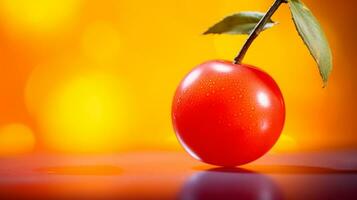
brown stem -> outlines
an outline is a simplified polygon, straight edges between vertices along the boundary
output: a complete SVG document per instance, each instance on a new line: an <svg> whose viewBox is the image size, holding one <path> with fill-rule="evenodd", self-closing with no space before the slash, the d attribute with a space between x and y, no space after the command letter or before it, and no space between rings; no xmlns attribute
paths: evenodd
<svg viewBox="0 0 357 200"><path fill-rule="evenodd" d="M287 3L287 0L275 0L274 4L273 4L264 16L255 27L249 36L239 53L235 58L234 60L234 64L241 64L242 61L247 51L252 43L255 39L260 33L264 28L266 24L270 19L272 16L282 3Z"/></svg>

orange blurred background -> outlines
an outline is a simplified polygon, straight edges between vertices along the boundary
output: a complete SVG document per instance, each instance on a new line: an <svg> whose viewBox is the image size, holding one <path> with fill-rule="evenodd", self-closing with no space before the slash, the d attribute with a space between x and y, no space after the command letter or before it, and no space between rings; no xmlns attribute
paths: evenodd
<svg viewBox="0 0 357 200"><path fill-rule="evenodd" d="M81 0L0 0L0 156L16 155L38 151L77 153L101 153L144 150L182 150L175 137L171 124L170 112L172 96L178 84L188 71L198 64L211 59L225 59L232 60L247 36L231 36L227 35L201 36L202 32L226 15L239 11L254 10L265 12L272 2L271 0L257 0L253 2L246 0L154 0L150 1L114 0L89 1ZM357 147L357 136L354 132L357 128L355 117L357 111L355 89L357 81L353 76L356 72L354 54L357 50L357 32L354 11L357 2L350 0L341 3L330 0L305 0L324 28L334 54L334 68L327 88L322 89L322 83L316 65L295 30L287 5L282 6L273 18L279 25L263 33L254 43L245 58L245 62L259 67L268 72L278 83L285 97L287 112L286 124L282 136L272 152L349 149Z"/></svg>

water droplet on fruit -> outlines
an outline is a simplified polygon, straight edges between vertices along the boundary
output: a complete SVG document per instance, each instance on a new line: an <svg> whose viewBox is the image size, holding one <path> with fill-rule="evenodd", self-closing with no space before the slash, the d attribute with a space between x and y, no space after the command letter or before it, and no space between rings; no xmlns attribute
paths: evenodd
<svg viewBox="0 0 357 200"><path fill-rule="evenodd" d="M259 124L258 123L254 123L253 126L255 127L259 127Z"/></svg>

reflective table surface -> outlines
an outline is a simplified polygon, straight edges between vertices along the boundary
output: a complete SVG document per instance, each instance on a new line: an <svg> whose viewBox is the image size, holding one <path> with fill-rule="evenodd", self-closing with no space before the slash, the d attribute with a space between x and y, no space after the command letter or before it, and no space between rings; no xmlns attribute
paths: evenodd
<svg viewBox="0 0 357 200"><path fill-rule="evenodd" d="M276 154L269 154L250 164L236 168L222 168L203 164L193 159L183 152L134 152L110 155L87 156L83 155L57 155L39 154L14 158L0 158L0 199L127 199L169 199L190 200L203 199L207 200L214 199L256 199L260 200L281 199L357 199L357 150L349 152L335 152Z"/></svg>

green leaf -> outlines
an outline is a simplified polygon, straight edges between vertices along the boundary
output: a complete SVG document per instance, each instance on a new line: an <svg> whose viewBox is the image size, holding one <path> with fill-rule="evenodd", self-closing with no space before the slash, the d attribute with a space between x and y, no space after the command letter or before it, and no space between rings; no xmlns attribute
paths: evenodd
<svg viewBox="0 0 357 200"><path fill-rule="evenodd" d="M205 32L202 34L250 34L256 25L265 14L266 13L254 12L249 11L247 12L242 12L231 15L226 17L211 27ZM264 30L273 27L276 23L271 20L270 19L266 25L265 24Z"/></svg>
<svg viewBox="0 0 357 200"><path fill-rule="evenodd" d="M328 79L332 69L332 53L325 35L319 23L308 8L299 0L289 0L289 4L290 10L292 14L293 20L297 30L300 36L303 40L317 64L319 69L320 74L323 80L324 87L326 86Z"/></svg>

